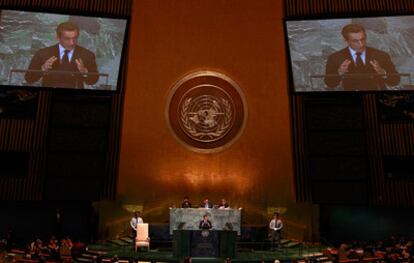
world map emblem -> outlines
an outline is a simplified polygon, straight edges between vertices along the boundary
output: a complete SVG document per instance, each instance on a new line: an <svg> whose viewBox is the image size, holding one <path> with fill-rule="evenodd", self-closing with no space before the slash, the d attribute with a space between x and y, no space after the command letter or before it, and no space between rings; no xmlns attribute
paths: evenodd
<svg viewBox="0 0 414 263"><path fill-rule="evenodd" d="M172 130L174 135L178 139L191 149L200 152L215 152L223 149L228 146L237 139L243 129L247 115L246 106L243 94L238 86L234 81L224 74L212 71L200 71L188 75L182 78L172 89L169 98L166 113L169 125Z"/></svg>

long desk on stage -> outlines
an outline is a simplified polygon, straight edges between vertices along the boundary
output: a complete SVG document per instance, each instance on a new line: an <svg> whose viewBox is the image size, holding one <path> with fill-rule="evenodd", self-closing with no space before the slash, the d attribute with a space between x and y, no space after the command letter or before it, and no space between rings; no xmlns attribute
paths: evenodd
<svg viewBox="0 0 414 263"><path fill-rule="evenodd" d="M189 208L170 208L169 216L170 218L170 235L172 235L174 230L199 230L199 223L203 216L207 214L209 217L209 219L212 223L214 230L229 230L236 231L238 235L240 235L241 217L241 209L221 209Z"/></svg>
<svg viewBox="0 0 414 263"><path fill-rule="evenodd" d="M170 208L170 234L173 234L173 248L174 256L181 258L186 256L199 257L212 257L233 258L235 255L235 244L237 235L240 235L241 217L241 209L216 209L194 208ZM199 222L206 213L208 215L213 227L211 230L199 230Z"/></svg>

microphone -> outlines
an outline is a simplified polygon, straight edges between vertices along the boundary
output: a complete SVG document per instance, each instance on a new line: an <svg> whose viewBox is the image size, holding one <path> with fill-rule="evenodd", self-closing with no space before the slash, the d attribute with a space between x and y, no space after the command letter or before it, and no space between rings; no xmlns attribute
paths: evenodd
<svg viewBox="0 0 414 263"><path fill-rule="evenodd" d="M184 226L186 223L184 222L180 222L177 228L179 229L177 230L182 230Z"/></svg>
<svg viewBox="0 0 414 263"><path fill-rule="evenodd" d="M233 230L233 227L232 223L228 222L225 224L225 228L228 230Z"/></svg>

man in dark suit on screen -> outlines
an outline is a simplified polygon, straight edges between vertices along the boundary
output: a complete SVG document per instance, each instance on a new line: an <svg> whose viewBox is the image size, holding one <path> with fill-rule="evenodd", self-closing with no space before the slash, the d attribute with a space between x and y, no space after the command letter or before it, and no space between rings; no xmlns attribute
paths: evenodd
<svg viewBox="0 0 414 263"><path fill-rule="evenodd" d="M77 42L80 31L78 26L72 22L65 22L58 25L56 29L58 44L38 50L32 59L28 69L29 70L25 75L25 79L29 84L42 79L42 85L48 87L80 88L84 88L84 83L91 85L95 84L99 79L94 53L78 45ZM31 70L39 70L37 71L29 71Z"/></svg>
<svg viewBox="0 0 414 263"><path fill-rule="evenodd" d="M332 54L328 58L326 66L326 72L325 83L329 88L333 88L342 84L344 90L381 90L386 88L386 85L391 86L399 85L400 78L390 57L386 52L367 46L367 36L364 27L358 24L349 24L342 28L342 35L348 46L347 47Z"/></svg>

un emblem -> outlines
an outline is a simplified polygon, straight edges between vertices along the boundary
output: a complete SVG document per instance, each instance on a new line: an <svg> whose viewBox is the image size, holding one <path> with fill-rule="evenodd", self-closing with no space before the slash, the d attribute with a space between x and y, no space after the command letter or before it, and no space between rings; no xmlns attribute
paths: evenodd
<svg viewBox="0 0 414 263"><path fill-rule="evenodd" d="M176 138L185 143L190 149L201 152L215 152L220 150L231 144L240 134L244 126L247 114L246 105L243 94L235 82L225 75L217 72L209 71L200 71L186 76L179 81L172 89L169 98L166 112L168 123Z"/></svg>

